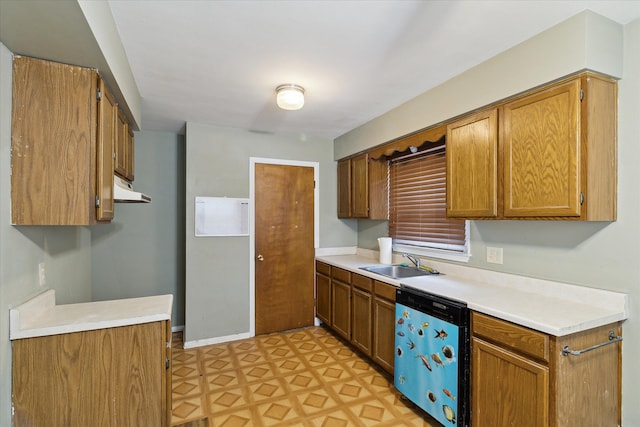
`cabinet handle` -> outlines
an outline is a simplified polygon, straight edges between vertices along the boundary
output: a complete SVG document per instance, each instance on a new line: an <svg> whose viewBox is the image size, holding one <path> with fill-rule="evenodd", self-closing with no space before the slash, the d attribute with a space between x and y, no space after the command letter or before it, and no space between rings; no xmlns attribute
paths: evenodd
<svg viewBox="0 0 640 427"><path fill-rule="evenodd" d="M585 349L579 350L570 350L569 346L565 345L562 349L562 355L565 356L571 355L575 356L579 356L585 353L607 345L624 340L621 336L617 336L613 331L609 331L609 341L595 345L591 347Z"/></svg>
<svg viewBox="0 0 640 427"><path fill-rule="evenodd" d="M263 255L260 254L257 256L257 260L260 261L264 261L264 259Z"/></svg>

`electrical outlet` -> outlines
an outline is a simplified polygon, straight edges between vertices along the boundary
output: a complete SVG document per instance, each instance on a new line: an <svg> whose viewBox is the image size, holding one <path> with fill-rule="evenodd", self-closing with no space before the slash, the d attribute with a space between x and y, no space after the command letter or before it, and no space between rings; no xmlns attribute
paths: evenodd
<svg viewBox="0 0 640 427"><path fill-rule="evenodd" d="M39 278L39 283L40 287L44 287L46 284L45 268L45 264L46 263L42 262L38 264Z"/></svg>
<svg viewBox="0 0 640 427"><path fill-rule="evenodd" d="M487 246L486 251L486 260L488 263L499 264L503 264L503 248L491 247Z"/></svg>

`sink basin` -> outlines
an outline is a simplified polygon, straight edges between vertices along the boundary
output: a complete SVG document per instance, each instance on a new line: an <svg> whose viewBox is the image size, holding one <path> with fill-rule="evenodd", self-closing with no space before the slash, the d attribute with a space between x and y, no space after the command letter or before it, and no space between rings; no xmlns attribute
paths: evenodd
<svg viewBox="0 0 640 427"><path fill-rule="evenodd" d="M398 265L386 265L382 266L361 267L360 269L395 279L407 278L411 277L432 275L435 274L439 274L436 272L432 272L420 269L413 267Z"/></svg>

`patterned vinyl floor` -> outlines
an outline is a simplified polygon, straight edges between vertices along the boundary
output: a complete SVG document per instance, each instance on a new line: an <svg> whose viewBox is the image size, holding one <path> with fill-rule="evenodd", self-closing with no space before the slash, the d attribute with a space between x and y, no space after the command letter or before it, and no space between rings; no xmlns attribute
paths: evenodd
<svg viewBox="0 0 640 427"><path fill-rule="evenodd" d="M401 400L390 376L378 370L332 334L320 326L260 336L250 339L183 350L181 333L174 334L172 375L173 385L172 406L173 412L172 425L176 426L191 421L208 418L208 427L273 426L342 427L349 426L378 427L434 427L439 424L411 406L410 402Z"/></svg>

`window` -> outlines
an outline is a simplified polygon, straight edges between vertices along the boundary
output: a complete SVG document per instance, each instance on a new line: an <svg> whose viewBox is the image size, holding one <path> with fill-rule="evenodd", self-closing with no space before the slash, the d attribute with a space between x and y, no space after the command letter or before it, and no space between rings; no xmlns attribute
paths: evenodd
<svg viewBox="0 0 640 427"><path fill-rule="evenodd" d="M429 145L423 150L414 154L402 155L391 159L389 163L389 234L394 240L394 248L397 250L441 258L463 261L467 261L469 256L468 235L468 225L466 220L454 220L446 218L446 169L445 144L444 139Z"/></svg>

